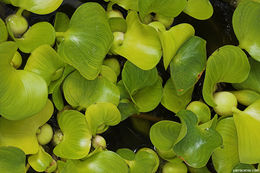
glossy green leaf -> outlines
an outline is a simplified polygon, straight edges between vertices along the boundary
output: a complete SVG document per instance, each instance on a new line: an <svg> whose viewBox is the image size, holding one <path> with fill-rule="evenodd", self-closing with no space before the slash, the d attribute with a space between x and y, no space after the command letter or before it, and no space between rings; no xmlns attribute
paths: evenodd
<svg viewBox="0 0 260 173"><path fill-rule="evenodd" d="M200 123L205 123L209 121L210 121L211 117L211 112L208 106L204 103L200 101L194 101L192 102L188 105L186 109L191 111L197 115L198 121Z"/></svg>
<svg viewBox="0 0 260 173"><path fill-rule="evenodd" d="M40 22L35 24L27 30L27 32L22 36L24 37L15 39L20 50L25 53L29 53L31 52L38 47L42 45L47 44L51 46L54 44L55 40L55 31L53 27L50 23L46 22Z"/></svg>
<svg viewBox="0 0 260 173"><path fill-rule="evenodd" d="M108 127L111 126L117 125L121 120L121 116L119 111L115 105L111 103L96 103L98 104L94 104L88 107L85 113L87 121L90 127L90 129L93 135L95 135L101 133L102 133L107 130Z"/></svg>
<svg viewBox="0 0 260 173"><path fill-rule="evenodd" d="M113 83L116 83L117 81L117 76L115 72L108 66L104 65L102 65L102 68L100 74L102 76L108 80Z"/></svg>
<svg viewBox="0 0 260 173"><path fill-rule="evenodd" d="M21 173L25 172L25 163L26 159L25 155L23 151L17 148L8 146L10 147L0 147L0 168L1 172L6 173L10 172L11 169L12 171L12 173Z"/></svg>
<svg viewBox="0 0 260 173"><path fill-rule="evenodd" d="M52 103L48 100L46 105L44 109L42 111L35 115L27 119L14 121L8 120L2 117L0 119L0 146L13 146L22 149L25 153L26 154L34 154L38 152L39 148L39 146L36 135L38 128L45 124L50 118L52 116L54 109Z"/></svg>
<svg viewBox="0 0 260 173"><path fill-rule="evenodd" d="M54 159L46 152L44 150L42 147L40 147L38 153L31 155L28 157L28 162L33 169L38 172L42 172L46 170L50 167L55 163Z"/></svg>
<svg viewBox="0 0 260 173"><path fill-rule="evenodd" d="M233 15L232 23L233 25L234 31L238 40L239 40L239 46L247 51L255 60L260 61L260 38L258 37L260 33L259 29L260 25L259 19L260 17L260 2L258 1L250 0L246 0L239 3L239 4L235 11Z"/></svg>
<svg viewBox="0 0 260 173"><path fill-rule="evenodd" d="M220 147L215 150L212 156L213 163L215 168L218 173L221 173L232 172L233 167L239 163L238 148L238 142L236 129L233 117L229 117L221 120L217 123L217 125L216 130L221 134L223 141L223 146Z"/></svg>
<svg viewBox="0 0 260 173"><path fill-rule="evenodd" d="M163 167L162 173L187 173L188 169L187 171L187 166L181 161L177 162L167 162Z"/></svg>
<svg viewBox="0 0 260 173"><path fill-rule="evenodd" d="M117 45L112 47L112 52L114 52L124 57L138 67L144 70L149 70L153 68L157 65L160 60L162 55L160 39L155 29L150 26L141 23L136 12L132 11L130 11L126 19L127 23L127 31L124 35L124 39L122 43L123 44Z"/></svg>
<svg viewBox="0 0 260 173"><path fill-rule="evenodd" d="M175 17L179 15L182 12L186 5L187 1L185 0L139 0L138 4L140 16L142 20L143 19L150 13L154 12L164 16L171 17Z"/></svg>
<svg viewBox="0 0 260 173"><path fill-rule="evenodd" d="M260 93L260 80L259 82L260 74L260 62L257 61L251 58L249 58L250 68L250 72L246 80L241 83L237 83L233 84L234 87L238 89L249 89L257 92Z"/></svg>
<svg viewBox="0 0 260 173"><path fill-rule="evenodd" d="M153 145L158 149L164 151L168 151L173 149L174 145L175 144L180 132L181 128L181 124L178 123L173 121L163 120L153 125L150 130L150 139Z"/></svg>
<svg viewBox="0 0 260 173"><path fill-rule="evenodd" d="M65 98L70 105L74 107L78 107L79 106L83 108L87 108L88 107L92 104L103 102L109 102L118 105L119 101L120 94L118 89L114 84L103 77L99 77L94 80L88 80L81 76L78 71L74 71L76 72L71 73L65 80L63 84L63 90Z"/></svg>
<svg viewBox="0 0 260 173"><path fill-rule="evenodd" d="M185 135L180 135L177 143L175 144L174 149L175 153L182 158L189 165L193 167L198 168L205 166L214 150L222 144L222 138L220 134L212 127L204 129L199 128L198 125L198 120L196 115L192 112L188 110L183 110L177 113L177 115L183 124L182 129L185 133L182 133Z"/></svg>
<svg viewBox="0 0 260 173"><path fill-rule="evenodd" d="M251 105L254 102L259 99L260 99L260 94L257 93L257 92L250 90L241 90L237 91L232 91L231 93L235 95L236 98L239 103L244 105L247 106Z"/></svg>
<svg viewBox="0 0 260 173"><path fill-rule="evenodd" d="M54 11L60 6L63 1L64 0L46 0L42 1L34 0L10 0L11 4L18 7L22 8L37 14L48 14Z"/></svg>
<svg viewBox="0 0 260 173"><path fill-rule="evenodd" d="M116 76L120 76L119 75L121 72L121 68L119 62L116 58L107 58L109 59L105 59L103 63L105 65L109 67L115 72Z"/></svg>
<svg viewBox="0 0 260 173"><path fill-rule="evenodd" d="M206 41L202 39L199 37L193 36L181 46L176 55L173 59L170 65L171 74L171 78L175 87L176 87L176 91L178 95L182 95L192 88L193 88L196 83L199 79L201 75L205 68L206 64L207 55L206 54Z"/></svg>
<svg viewBox="0 0 260 173"><path fill-rule="evenodd" d="M63 68L64 64L62 60L53 48L52 48L48 45L42 45L34 50L31 54L27 61L26 65L24 69L28 71L36 73L44 79L45 79L46 83L49 85L56 73L56 71L62 68Z"/></svg>
<svg viewBox="0 0 260 173"><path fill-rule="evenodd" d="M260 163L260 150L258 146L260 145L260 137L258 131L259 133L260 127L260 99L256 101L248 107L242 112L240 111L236 111L233 116L234 116L234 119L237 131L238 140L238 144L239 158L241 163L245 163L250 164Z"/></svg>
<svg viewBox="0 0 260 173"><path fill-rule="evenodd" d="M0 82L1 80L0 89L0 115L8 119L13 120L18 120L26 118L31 116L39 112L43 109L46 104L48 93L47 89L47 85L44 79L34 73L23 70L17 70L12 67L11 62L16 52L17 48L16 44L13 42L5 42L0 45L0 58L1 56L0 65Z"/></svg>
<svg viewBox="0 0 260 173"><path fill-rule="evenodd" d="M70 17L66 16L68 15L62 12L57 12L55 16L54 25L55 31L58 32L64 32L68 30L69 26L70 19L68 18Z"/></svg>
<svg viewBox="0 0 260 173"><path fill-rule="evenodd" d="M61 35L65 38L60 44L58 51L60 55L64 58L65 62L69 64L75 68L87 79L92 80L96 78L100 72L103 61L111 46L113 38L110 28L105 10L97 3L88 2L82 5L75 11L70 21L69 29Z"/></svg>
<svg viewBox="0 0 260 173"><path fill-rule="evenodd" d="M0 42L3 42L7 40L8 36L8 34L5 23L4 22L1 18L0 21Z"/></svg>
<svg viewBox="0 0 260 173"><path fill-rule="evenodd" d="M156 68L151 69L146 71L139 68L133 64L128 61L127 61L124 66L122 73L122 80L126 89L128 92L132 100L138 108L138 111L143 112L147 112L153 110L160 103L162 95L162 83L161 79L160 79Z"/></svg>
<svg viewBox="0 0 260 173"><path fill-rule="evenodd" d="M123 32L125 33L127 29L127 24L125 19L121 17L111 17L110 19L109 17L109 21L110 27L112 32Z"/></svg>
<svg viewBox="0 0 260 173"><path fill-rule="evenodd" d="M184 24L180 24L173 27L169 30L167 31L159 30L159 32L158 33L161 41L163 52L163 60L165 69L167 69L168 66L176 54L178 50L184 42L188 40L191 36L194 36L195 32L194 28L190 24L182 23Z"/></svg>
<svg viewBox="0 0 260 173"><path fill-rule="evenodd" d="M184 10L185 13L196 19L203 20L209 19L213 14L214 9L209 0L188 0L187 5Z"/></svg>
<svg viewBox="0 0 260 173"><path fill-rule="evenodd" d="M113 152L109 151L103 151L95 154L82 161L78 160L72 160L68 161L62 172L63 173L72 173L70 172L77 173L87 173L85 172L94 173L105 173L103 172L112 173L128 173L128 169L127 165L123 159L120 156Z"/></svg>
<svg viewBox="0 0 260 173"><path fill-rule="evenodd" d="M53 153L58 156L62 158L69 159L80 159L88 155L91 145L91 140L92 136L87 122L84 115L77 111L73 110L68 110L64 111L58 115L58 123L61 130L63 134L63 138L61 142L54 148Z"/></svg>
<svg viewBox="0 0 260 173"><path fill-rule="evenodd" d="M176 113L183 109L185 109L187 105L188 105L192 98L193 87L184 94L180 96L178 95L176 91L176 87L173 84L172 80L170 79L169 78L165 85L163 91L163 96L161 102L164 107L171 111Z"/></svg>
<svg viewBox="0 0 260 173"><path fill-rule="evenodd" d="M133 162L129 164L130 168L130 173L154 173L157 171L159 164L159 158L155 152L151 149L147 148L142 148L136 153L134 161L131 161Z"/></svg>
<svg viewBox="0 0 260 173"><path fill-rule="evenodd" d="M131 150L127 148L120 148L122 149L118 149L116 152L119 156L126 160L130 161L135 159L135 153Z"/></svg>
<svg viewBox="0 0 260 173"><path fill-rule="evenodd" d="M213 95L214 89L216 84L220 82L237 83L243 82L248 76L250 70L250 66L246 55L240 48L234 46L228 45L227 45L220 48L213 53L209 58L207 63L205 80L203 86L203 97L206 103L211 106L214 107L216 106L213 99Z"/></svg>

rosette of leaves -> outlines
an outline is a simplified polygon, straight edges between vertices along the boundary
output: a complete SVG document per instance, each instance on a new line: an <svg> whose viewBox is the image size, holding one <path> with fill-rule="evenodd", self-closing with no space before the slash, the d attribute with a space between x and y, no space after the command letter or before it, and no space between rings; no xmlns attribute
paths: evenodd
<svg viewBox="0 0 260 173"><path fill-rule="evenodd" d="M18 120L26 118L38 113L43 109L46 104L48 93L46 81L40 76L32 72L25 70L16 70L13 66L12 68L11 62L17 50L17 45L13 42L5 42L0 44L0 58L1 56L0 65L1 82L0 89L0 114L4 117L11 120Z"/></svg>
<svg viewBox="0 0 260 173"><path fill-rule="evenodd" d="M157 107L161 100L162 94L162 81L158 74L157 69L155 68L146 71L139 68L133 64L131 62L127 61L124 66L124 67L122 71L122 81L127 92L129 96L139 112L147 112L152 110L156 107Z"/></svg>
<svg viewBox="0 0 260 173"><path fill-rule="evenodd" d="M100 72L103 61L111 46L113 37L105 10L97 3L88 2L82 5L75 11L70 21L68 29L64 32L58 32L56 36L63 38L58 47L58 53L64 58L65 62L69 64L79 71L82 76L89 80L93 80L97 77Z"/></svg>

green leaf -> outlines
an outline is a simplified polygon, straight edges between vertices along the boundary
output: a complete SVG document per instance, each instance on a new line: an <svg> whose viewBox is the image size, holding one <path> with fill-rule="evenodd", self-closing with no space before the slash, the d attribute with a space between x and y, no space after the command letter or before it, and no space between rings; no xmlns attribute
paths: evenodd
<svg viewBox="0 0 260 173"><path fill-rule="evenodd" d="M137 114L139 113L134 103L128 100L128 99L124 99L120 101L118 107L119 110L121 114L121 121L125 120L126 119L132 115Z"/></svg>
<svg viewBox="0 0 260 173"><path fill-rule="evenodd" d="M239 3L239 4L235 11L233 15L232 23L233 25L234 31L238 40L239 40L239 46L247 51L255 60L260 61L260 38L258 37L260 33L259 29L260 25L259 19L260 17L260 2L258 1L246 0Z"/></svg>
<svg viewBox="0 0 260 173"><path fill-rule="evenodd" d="M88 107L85 113L87 121L90 127L90 129L93 135L99 134L102 133L107 130L109 126L113 126L118 124L121 120L121 116L119 111L115 105L111 103L96 103L98 104L94 104Z"/></svg>
<svg viewBox="0 0 260 173"><path fill-rule="evenodd" d="M119 156L126 160L131 161L135 159L135 153L131 150L127 148L120 148L122 149L118 149L116 152Z"/></svg>
<svg viewBox="0 0 260 173"><path fill-rule="evenodd" d="M83 108L87 108L88 107L92 104L103 102L109 102L114 104L117 105L119 104L119 100L120 94L118 89L114 84L103 77L99 77L94 80L88 80L81 76L78 71L74 71L76 72L71 73L65 80L63 84L63 90L65 98L70 105L74 107L78 107L79 106Z"/></svg>
<svg viewBox="0 0 260 173"><path fill-rule="evenodd" d="M228 45L227 45L220 48L213 53L209 58L207 63L205 80L203 86L203 97L206 103L211 106L214 107L216 106L213 99L213 95L214 89L216 84L220 82L237 83L243 82L247 77L249 73L250 69L250 67L246 54L239 48L234 46Z"/></svg>
<svg viewBox="0 0 260 173"><path fill-rule="evenodd" d="M60 55L64 58L65 62L69 64L75 68L80 72L82 76L89 80L92 80L96 78L100 72L102 63L112 44L113 36L109 25L107 16L105 10L97 3L93 3L89 2L82 5L75 11L70 21L69 29L64 33L63 32L64 40L60 44L58 51Z"/></svg>
<svg viewBox="0 0 260 173"><path fill-rule="evenodd" d="M42 172L45 171L55 163L55 161L47 152L46 153L42 147L40 147L38 153L31 155L28 157L28 162L33 169L38 172Z"/></svg>
<svg viewBox="0 0 260 173"><path fill-rule="evenodd" d="M136 10L134 11L138 10L138 0L109 0L112 2L117 4L127 10L131 9L132 10Z"/></svg>
<svg viewBox="0 0 260 173"><path fill-rule="evenodd" d="M138 111L143 112L147 112L152 110L156 107L157 107L161 100L162 94L162 83L161 79L160 79L156 68L154 68L150 70L146 70L146 71L139 68L133 64L128 61L127 61L124 66L122 73L122 80L126 89L128 92L132 100L138 108Z"/></svg>
<svg viewBox="0 0 260 173"><path fill-rule="evenodd" d="M11 4L18 7L22 8L28 11L30 11L37 14L48 14L54 11L60 6L63 1L64 0L46 0L42 1L34 0L10 0Z"/></svg>
<svg viewBox="0 0 260 173"><path fill-rule="evenodd" d="M69 24L70 20L68 16L66 16L68 15L62 12L57 12L55 16L54 25L54 27L56 32L64 32L68 30L69 28Z"/></svg>
<svg viewBox="0 0 260 173"><path fill-rule="evenodd" d="M163 52L163 60L165 69L167 69L167 68L171 61L174 57L181 46L182 44L192 36L194 36L195 32L194 27L193 29L192 25L185 23L181 24L180 24L173 27L171 29L167 31L159 30L159 32L158 33L161 41Z"/></svg>
<svg viewBox="0 0 260 173"><path fill-rule="evenodd" d="M198 121L200 123L205 123L209 121L210 121L211 117L211 112L209 107L204 103L200 101L194 101L192 102L188 105L186 109L191 111L197 115Z"/></svg>
<svg viewBox="0 0 260 173"><path fill-rule="evenodd" d="M260 129L260 99L256 101L248 107L242 112L243 111L238 111L234 113L234 119L237 132L238 140L238 144L239 158L241 163L245 163L250 164L260 163L260 150L258 146L260 145L260 137L258 133Z"/></svg>
<svg viewBox="0 0 260 173"><path fill-rule="evenodd" d="M173 149L174 145L175 144L180 132L181 128L181 124L178 123L173 121L163 120L153 125L150 130L150 139L153 145L158 149L164 151L168 151Z"/></svg>
<svg viewBox="0 0 260 173"><path fill-rule="evenodd" d="M25 162L26 158L24 152L21 150L17 148L9 146L10 147L0 147L0 168L1 172L5 173L10 172L11 169L12 171L12 173L21 173L25 172Z"/></svg>
<svg viewBox="0 0 260 173"><path fill-rule="evenodd" d="M12 67L11 62L16 52L17 48L16 44L13 42L5 42L0 45L0 82L1 80L0 89L0 115L8 119L13 120L18 120L26 118L31 116L39 112L43 109L46 104L48 93L47 89L47 85L44 79L34 73L23 70L17 70Z"/></svg>
<svg viewBox="0 0 260 173"><path fill-rule="evenodd" d="M53 48L52 48L48 45L42 45L34 50L31 54L27 61L26 65L24 69L28 71L36 73L44 79L45 79L46 83L49 85L52 80L53 80L53 76L55 76L57 70L63 68L64 64L62 61L62 60Z"/></svg>
<svg viewBox="0 0 260 173"><path fill-rule="evenodd" d="M256 172L257 172L254 166L254 165L247 164L241 163L237 165L233 168L233 169L232 173L234 173L238 171L247 173Z"/></svg>
<svg viewBox="0 0 260 173"><path fill-rule="evenodd" d="M42 45L47 44L51 46L54 44L55 40L55 31L53 27L50 23L46 22L40 22L35 24L27 30L27 31L23 36L22 38L16 38L15 40L20 50L25 53L29 53L31 52L38 47Z"/></svg>
<svg viewBox="0 0 260 173"><path fill-rule="evenodd" d="M116 76L119 76L121 72L121 68L119 62L116 58L107 58L109 59L105 59L103 63L105 65L109 67L115 72Z"/></svg>
<svg viewBox="0 0 260 173"><path fill-rule="evenodd" d="M0 43L6 41L8 37L8 34L6 26L3 20L1 18L0 20Z"/></svg>
<svg viewBox="0 0 260 173"><path fill-rule="evenodd" d="M136 12L132 11L130 11L126 19L127 25L127 31L124 35L124 39L122 43L122 44L115 46L112 47L112 52L122 56L134 64L138 67L144 70L149 70L153 68L157 65L161 58L162 53L161 49L161 45L159 37L155 29L152 27L141 23Z"/></svg>
<svg viewBox="0 0 260 173"><path fill-rule="evenodd" d="M102 68L100 74L102 76L108 80L113 83L116 83L117 81L117 76L115 72L108 66L104 65L102 65Z"/></svg>
<svg viewBox="0 0 260 173"><path fill-rule="evenodd" d="M109 21L110 27L112 32L124 32L124 34L127 30L127 24L125 19L121 17L111 17L110 19L109 17Z"/></svg>
<svg viewBox="0 0 260 173"><path fill-rule="evenodd" d="M111 173L128 173L128 169L127 165L123 159L118 155L115 153L111 151L103 151L95 154L82 161L78 160L72 160L68 161L62 172L63 173L72 173L70 172L77 173L87 173L85 172L94 173L102 173L106 172Z"/></svg>
<svg viewBox="0 0 260 173"><path fill-rule="evenodd" d="M39 146L36 134L39 127L43 125L49 120L53 113L54 109L52 103L48 100L46 105L44 109L42 111L35 115L29 118L22 120L18 120L14 121L8 120L2 117L0 119L0 146L13 146L22 149L25 153L26 154L34 154L38 152L39 148Z"/></svg>
<svg viewBox="0 0 260 173"><path fill-rule="evenodd" d="M148 14L153 12L168 17L175 17L179 15L182 12L186 5L187 1L185 0L139 0L138 4L140 16L143 20Z"/></svg>
<svg viewBox="0 0 260 173"><path fill-rule="evenodd" d="M179 162L168 162L163 166L163 170L162 173L187 173L188 169L187 171L187 166L181 161Z"/></svg>
<svg viewBox="0 0 260 173"><path fill-rule="evenodd" d="M187 105L188 105L192 98L192 96L193 88L192 88L185 93L186 94L180 95L182 96L177 95L176 88L173 84L172 80L170 79L169 78L165 85L163 90L163 94L161 102L164 107L173 112L176 113L183 109L185 109Z"/></svg>
<svg viewBox="0 0 260 173"><path fill-rule="evenodd" d="M259 82L260 74L260 62L257 61L251 58L249 58L250 67L250 71L248 76L246 80L245 79L242 83L238 83L232 84L236 89L249 89L257 92L260 93L260 80Z"/></svg>
<svg viewBox="0 0 260 173"><path fill-rule="evenodd" d="M206 64L207 55L206 54L206 41L202 39L199 37L193 36L181 46L176 55L173 59L170 65L171 74L171 78L176 88L176 91L178 95L182 95L192 88L193 88L196 83L199 79L205 68Z"/></svg>
<svg viewBox="0 0 260 173"><path fill-rule="evenodd" d="M201 20L205 20L210 18L213 14L214 9L209 0L188 0L187 5L184 10L185 13L196 19Z"/></svg>
<svg viewBox="0 0 260 173"><path fill-rule="evenodd" d="M133 162L129 164L130 169L130 173L154 173L157 171L159 164L159 158L155 152L151 149L147 148L142 148L136 153L134 161L131 161Z"/></svg>
<svg viewBox="0 0 260 173"><path fill-rule="evenodd" d="M192 112L188 110L183 110L177 113L177 115L183 124L182 129L184 136L182 134L180 135L177 143L175 144L174 149L175 153L182 158L189 165L196 168L200 168L206 165L210 157L214 150L222 144L222 138L220 134L212 127L204 129L199 128L198 125L198 120L196 115Z"/></svg>
<svg viewBox="0 0 260 173"><path fill-rule="evenodd" d="M257 92L250 90L241 90L237 91L232 91L231 93L235 95L236 98L239 103L244 105L247 106L251 105L254 102L259 99L260 99L260 94L257 93Z"/></svg>
<svg viewBox="0 0 260 173"><path fill-rule="evenodd" d="M61 142L54 148L53 153L59 157L67 159L80 159L88 155L91 145L91 140L92 136L87 122L84 115L77 111L73 110L67 110L65 111L64 111L58 115L58 123L61 130L63 134L63 138Z"/></svg>
<svg viewBox="0 0 260 173"><path fill-rule="evenodd" d="M215 168L218 173L222 173L231 172L235 165L237 165L240 161L239 162L238 147L238 142L236 129L233 117L229 117L221 120L217 123L216 131L217 130L221 135L223 140L223 146L216 149L213 154L212 157L213 163Z"/></svg>

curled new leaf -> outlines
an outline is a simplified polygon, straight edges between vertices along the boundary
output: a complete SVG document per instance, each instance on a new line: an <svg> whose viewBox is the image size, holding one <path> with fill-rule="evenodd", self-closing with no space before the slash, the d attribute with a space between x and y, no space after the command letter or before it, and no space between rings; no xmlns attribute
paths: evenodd
<svg viewBox="0 0 260 173"><path fill-rule="evenodd" d="M17 148L8 146L10 147L0 147L0 168L1 172L5 173L10 172L11 169L12 171L12 173L20 173L25 172L25 163L26 157L23 151Z"/></svg>
<svg viewBox="0 0 260 173"><path fill-rule="evenodd" d="M177 113L177 115L183 124L179 138L177 143L175 144L174 149L175 153L179 156L189 165L196 168L200 168L206 165L210 157L214 150L222 144L222 138L220 134L212 127L201 129L198 125L198 120L196 116L193 112L186 110L184 110Z"/></svg>
<svg viewBox="0 0 260 173"><path fill-rule="evenodd" d="M111 126L117 125L120 121L121 120L121 116L119 111L115 105L111 103L96 103L98 104L94 104L88 107L85 114L86 114L86 118L91 130L92 134L95 135L101 133L102 133L107 130L108 127Z"/></svg>
<svg viewBox="0 0 260 173"><path fill-rule="evenodd" d="M247 0L240 2L233 15L233 19L232 20L234 31L239 41L239 46L244 49L248 51L248 52L252 57L258 61L260 61L260 40L259 36L260 32L259 30L260 24L259 20L260 16L260 2L258 1L250 0Z"/></svg>
<svg viewBox="0 0 260 173"><path fill-rule="evenodd" d="M54 11L60 6L63 1L64 0L46 0L42 1L34 0L10 0L11 4L18 7L22 8L37 14L48 14Z"/></svg>
<svg viewBox="0 0 260 173"><path fill-rule="evenodd" d="M148 70L153 68L157 65L160 60L162 53L160 40L158 35L153 27L143 24L139 21L138 15L135 11L130 11L126 19L127 23L127 31L124 35L124 39L122 43L123 44L117 45L112 47L112 52L113 52L122 56L134 64L138 67L144 70Z"/></svg>
<svg viewBox="0 0 260 173"><path fill-rule="evenodd" d="M69 29L65 32L60 34L65 39L59 44L58 51L61 56L64 57L65 62L69 64L78 70L81 74L81 75L87 79L92 80L96 78L100 72L103 61L111 46L113 36L109 25L107 16L105 10L99 4L90 2L82 5L77 9L70 20Z"/></svg>
<svg viewBox="0 0 260 173"><path fill-rule="evenodd" d="M35 115L29 118L23 120L11 121L6 119L2 117L0 119L0 134L1 138L0 142L0 146L14 146L21 149L26 153L24 154L34 154L38 152L39 148L39 146L36 134L38 129L48 121L52 115L54 110L53 105L48 99L47 103L42 111Z"/></svg>
<svg viewBox="0 0 260 173"><path fill-rule="evenodd" d="M213 95L214 89L216 84L220 82L237 83L243 82L248 76L250 70L250 66L246 55L240 48L234 46L228 45L220 48L213 53L209 58L207 63L205 81L203 87L203 97L206 103L214 107L216 106L213 99Z"/></svg>
<svg viewBox="0 0 260 173"><path fill-rule="evenodd" d="M48 94L47 87L46 83L43 78L34 73L23 70L16 70L11 66L11 62L16 52L17 48L16 44L13 42L5 42L0 45L0 82L1 80L0 89L0 115L8 119L13 120L17 120L26 118L31 116L41 111L46 104Z"/></svg>
<svg viewBox="0 0 260 173"><path fill-rule="evenodd" d="M103 77L99 77L94 80L88 80L81 76L79 72L77 71L76 71L72 73L65 79L63 86L63 90L65 98L70 105L74 107L79 107L86 108L92 104L103 102L109 102L118 105L119 101L120 94L118 89L114 84Z"/></svg>
<svg viewBox="0 0 260 173"><path fill-rule="evenodd" d="M1 18L0 20L0 42L6 41L8 37L8 34L5 23L4 22Z"/></svg>
<svg viewBox="0 0 260 173"><path fill-rule="evenodd" d="M209 0L188 0L187 5L184 10L185 13L197 19L201 20L205 20L209 18L213 15L213 7L210 2Z"/></svg>
<svg viewBox="0 0 260 173"><path fill-rule="evenodd" d="M202 39L199 37L193 36L181 46L176 55L173 59L170 65L171 74L171 78L176 88L177 95L181 95L185 93L192 88L193 88L196 83L199 79L201 75L204 70L205 69L207 56L206 55L206 41Z"/></svg>
<svg viewBox="0 0 260 173"><path fill-rule="evenodd" d="M83 114L74 110L67 110L59 114L58 119L58 123L61 130L63 134L63 138L62 140L53 150L54 154L62 158L71 159L80 159L88 155L91 145L91 140L92 136L90 131L89 126Z"/></svg>

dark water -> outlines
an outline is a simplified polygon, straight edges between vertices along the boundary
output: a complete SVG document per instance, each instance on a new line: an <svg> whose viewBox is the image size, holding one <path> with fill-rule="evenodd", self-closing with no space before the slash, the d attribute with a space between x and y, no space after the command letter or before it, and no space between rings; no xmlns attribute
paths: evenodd
<svg viewBox="0 0 260 173"><path fill-rule="evenodd" d="M213 52L220 47L224 45L229 44L237 45L237 41L234 34L232 27L232 16L234 9L229 3L218 0L211 0L211 2L214 7L214 15L210 19L203 21L196 20L183 13L176 18L173 25L181 23L188 23L192 24L195 29L197 36L204 38L207 42L207 52L208 56ZM108 149L115 151L120 148L128 148L135 150L143 147L147 147L152 148L152 145L150 141L148 136L134 128L133 124L131 119L127 119L118 125L114 127L112 127L102 135L104 136L106 140L108 145ZM103 2L101 3L105 8L106 3L100 0L87 1L71 0L65 0L61 6L57 11L65 12L67 15L71 16L75 10L80 5L85 2ZM29 12L25 12L24 15L27 19L30 26L40 21L47 21L53 24L54 22L55 12L47 15L42 15L30 14ZM156 117L155 119L165 119L170 120L179 121L174 115L174 114L166 109L160 104L156 109L148 114L151 116ZM0 3L0 17L3 19L9 15L15 12L16 8L10 5L5 5ZM202 88L204 76L203 74L201 78L198 82L195 87L193 95L193 100L198 100L202 99ZM160 62L157 67L161 77L163 78L164 82L170 77L169 72L164 70L163 64L164 63ZM52 125L54 129L58 129L56 118L53 116L48 123ZM208 167L213 173L214 171L211 161L209 162ZM231 85L224 85L220 87L227 89L231 89ZM25 63L29 54L22 54ZM123 58L120 58L122 66L125 61ZM118 8L123 12L126 16L126 12L121 8ZM46 147L51 149L54 147L50 145ZM150 126L155 122L149 122Z"/></svg>

